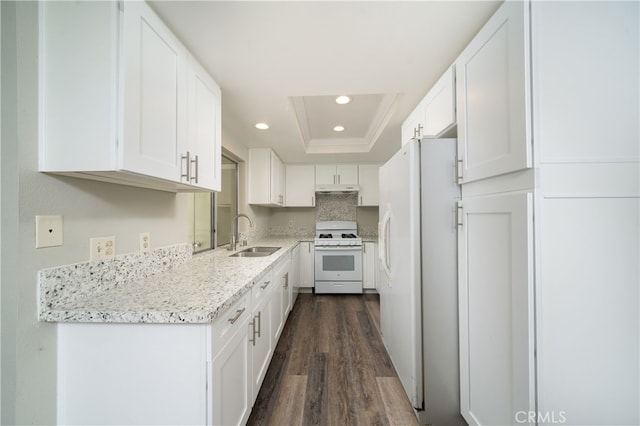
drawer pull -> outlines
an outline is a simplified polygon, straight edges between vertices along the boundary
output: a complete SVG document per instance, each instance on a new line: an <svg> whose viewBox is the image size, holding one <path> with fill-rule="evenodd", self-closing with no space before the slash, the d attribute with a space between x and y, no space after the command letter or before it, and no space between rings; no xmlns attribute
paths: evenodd
<svg viewBox="0 0 640 426"><path fill-rule="evenodd" d="M265 284L259 287L264 290L268 285L269 287L270 281L266 281L263 283Z"/></svg>
<svg viewBox="0 0 640 426"><path fill-rule="evenodd" d="M246 309L247 308L243 308L238 310L237 309L235 317L227 319L232 324L234 324L240 317Z"/></svg>

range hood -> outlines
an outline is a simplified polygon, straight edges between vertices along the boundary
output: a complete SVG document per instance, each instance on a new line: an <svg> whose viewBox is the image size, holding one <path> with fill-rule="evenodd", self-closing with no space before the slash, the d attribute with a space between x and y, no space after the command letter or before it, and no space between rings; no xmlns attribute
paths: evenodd
<svg viewBox="0 0 640 426"><path fill-rule="evenodd" d="M328 184L326 185L316 185L315 192L320 193L354 193L359 191L360 189L359 185L351 184Z"/></svg>

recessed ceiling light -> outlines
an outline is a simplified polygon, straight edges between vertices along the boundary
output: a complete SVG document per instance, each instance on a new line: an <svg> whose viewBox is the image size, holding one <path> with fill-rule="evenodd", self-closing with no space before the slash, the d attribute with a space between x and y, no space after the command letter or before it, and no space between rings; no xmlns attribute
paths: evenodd
<svg viewBox="0 0 640 426"><path fill-rule="evenodd" d="M332 129L337 132L341 132L345 130L346 129L342 126L336 126Z"/></svg>
<svg viewBox="0 0 640 426"><path fill-rule="evenodd" d="M350 98L348 96L342 95L336 98L335 102L342 105L350 102Z"/></svg>
<svg viewBox="0 0 640 426"><path fill-rule="evenodd" d="M255 127L260 130L265 130L269 129L269 125L265 123L261 122L256 124L255 123Z"/></svg>

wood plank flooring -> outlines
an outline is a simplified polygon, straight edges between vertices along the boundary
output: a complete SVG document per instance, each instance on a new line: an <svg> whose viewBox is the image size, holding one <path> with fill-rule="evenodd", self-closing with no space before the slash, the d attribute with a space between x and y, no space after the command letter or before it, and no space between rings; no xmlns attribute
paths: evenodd
<svg viewBox="0 0 640 426"><path fill-rule="evenodd" d="M417 420L382 342L379 332L379 301L377 295L322 295L300 294L285 326L247 425L419 425Z"/></svg>

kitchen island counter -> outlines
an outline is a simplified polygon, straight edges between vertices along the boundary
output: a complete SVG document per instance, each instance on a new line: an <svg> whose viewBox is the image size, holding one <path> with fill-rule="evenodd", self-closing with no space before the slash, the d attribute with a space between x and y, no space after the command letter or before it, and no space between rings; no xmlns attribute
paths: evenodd
<svg viewBox="0 0 640 426"><path fill-rule="evenodd" d="M268 237L246 247L239 247L237 252L253 246L282 247L271 255L263 257L230 257L232 253L224 247L194 256L184 254L185 245L179 246L180 255L162 253L156 259L150 253L136 253L129 255L132 259L124 261L120 255L114 259L77 264L39 271L40 299L39 320L48 322L115 323L211 323L253 287L254 280L292 250L301 238L290 237ZM146 269L149 262L166 269L160 272ZM176 256L182 259L170 264ZM138 272L129 272L133 268Z"/></svg>

